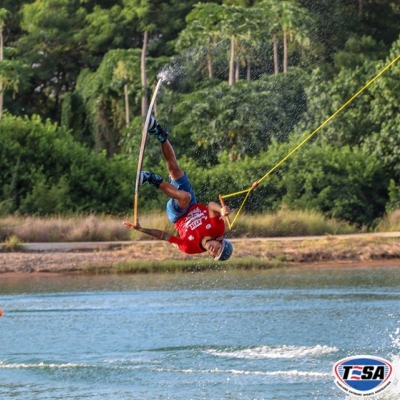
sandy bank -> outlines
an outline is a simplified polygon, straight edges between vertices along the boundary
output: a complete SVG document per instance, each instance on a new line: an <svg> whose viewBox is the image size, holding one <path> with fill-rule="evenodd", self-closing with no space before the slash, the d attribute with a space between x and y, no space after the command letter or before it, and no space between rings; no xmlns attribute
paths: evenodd
<svg viewBox="0 0 400 400"><path fill-rule="evenodd" d="M224 266L234 268L240 261L248 260L247 267L251 267L252 263L259 265L263 264L270 266L313 264L324 265L361 265L400 265L400 232L355 235L321 236L285 238L267 238L233 239L235 250L234 257ZM138 241L134 242L41 243L25 244L25 251L19 252L0 252L0 273L67 272L81 272L89 269L98 268L105 272L121 265L135 265L148 261L159 262L167 267L183 260L187 265L203 263L218 265L205 254L194 256L190 256L183 254L166 242L154 241Z"/></svg>

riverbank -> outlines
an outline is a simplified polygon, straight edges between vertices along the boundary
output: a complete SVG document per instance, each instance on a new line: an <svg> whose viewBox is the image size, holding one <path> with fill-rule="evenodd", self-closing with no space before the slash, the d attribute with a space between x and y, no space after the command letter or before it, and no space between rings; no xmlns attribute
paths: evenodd
<svg viewBox="0 0 400 400"><path fill-rule="evenodd" d="M191 256L183 254L166 242L155 241L111 242L24 244L24 251L0 252L0 273L129 273L193 271L211 269L261 269L313 264L318 265L400 265L400 232L327 236L268 238L232 239L235 250L234 256L226 263L213 262L206 254Z"/></svg>

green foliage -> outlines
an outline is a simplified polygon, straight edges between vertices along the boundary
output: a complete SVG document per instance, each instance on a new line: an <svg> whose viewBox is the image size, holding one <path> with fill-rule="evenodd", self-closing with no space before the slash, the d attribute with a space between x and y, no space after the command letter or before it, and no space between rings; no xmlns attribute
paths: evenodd
<svg viewBox="0 0 400 400"><path fill-rule="evenodd" d="M288 73L275 76L265 76L254 82L240 82L230 87L224 82L212 88L197 91L191 94L183 95L180 102L176 106L172 117L176 123L173 128L174 135L178 137L185 137L190 131L190 138L195 146L186 146L185 154L190 157L197 158L200 150L202 155L200 164L204 167L208 162L215 164L218 157L224 151L229 152L231 160L239 159L246 155L251 156L267 149L273 139L282 142L287 141L290 132L306 108L304 98L303 79L304 75L301 70L291 69Z"/></svg>
<svg viewBox="0 0 400 400"><path fill-rule="evenodd" d="M22 241L15 235L11 235L3 244L1 248L1 250L10 251L22 251L24 250L24 246Z"/></svg>
<svg viewBox="0 0 400 400"><path fill-rule="evenodd" d="M3 84L3 89L12 89L13 92L18 92L22 88L26 88L28 81L32 74L29 66L25 65L18 61L14 60L9 60L5 59L0 64L0 80Z"/></svg>
<svg viewBox="0 0 400 400"><path fill-rule="evenodd" d="M104 8L98 5L97 5L86 15L85 20L86 23L78 33L78 37L84 42L84 45L88 53L94 55L103 54L110 50L110 48L120 47L124 42L124 29L125 31L125 35L133 35L132 29L127 22L122 11L121 5L117 4ZM120 2L112 2L116 3Z"/></svg>
<svg viewBox="0 0 400 400"><path fill-rule="evenodd" d="M94 139L90 129L88 127L88 123L86 113L86 109L83 98L78 91L66 94L62 106L62 112L61 125L71 131L75 140L92 148L94 147Z"/></svg>
<svg viewBox="0 0 400 400"><path fill-rule="evenodd" d="M55 213L64 213L70 209L71 205L69 196L68 196L70 189L65 177L62 177L59 182L54 183L54 184L46 182L46 176L40 175L37 181L33 183L32 191L22 200L18 211L24 214L30 214L47 215Z"/></svg>
<svg viewBox="0 0 400 400"><path fill-rule="evenodd" d="M378 43L370 36L355 37L357 36L348 39L343 50L337 52L334 57L334 63L336 68L341 69L355 69L363 65L367 61L373 60L376 61L384 58L387 52L387 48L382 43Z"/></svg>
<svg viewBox="0 0 400 400"><path fill-rule="evenodd" d="M367 155L373 155L381 160L390 175L397 179L400 175L400 144L399 140L400 108L400 81L399 77L400 63L397 62L360 94L328 123L319 134L318 140L325 144L332 144L339 148L343 146L359 147ZM314 71L310 84L306 89L307 96L309 100L309 111L304 116L296 128L297 132L311 132L324 122L343 106L386 66L400 54L400 40L393 44L390 54L384 61L372 61L372 57L368 51L361 56L355 57L354 61L365 59L357 68L344 68L330 81L323 78L327 77L319 70ZM360 43L361 48L365 48L365 43ZM378 54L383 48L379 48ZM366 44L370 44L368 39ZM354 42L351 46L355 46Z"/></svg>
<svg viewBox="0 0 400 400"><path fill-rule="evenodd" d="M375 125L370 118L371 103L372 97L370 91L366 90L339 112L337 113L360 89L364 87L367 83L375 74L375 63L367 62L361 67L354 70L342 70L336 75L332 81L326 79L326 75L319 69L313 72L309 85L306 89L308 101L308 112L304 114L304 117L296 128L296 132L313 131L323 124L336 113L335 117L328 122L319 134L318 139L324 143L329 144L333 144L339 147L347 145L354 146L360 146L365 140L375 130Z"/></svg>
<svg viewBox="0 0 400 400"><path fill-rule="evenodd" d="M386 205L386 211L387 213L391 213L396 210L400 210L400 186L399 184L394 181L396 180L391 179L390 181L388 190L389 194L389 200Z"/></svg>
<svg viewBox="0 0 400 400"><path fill-rule="evenodd" d="M128 184L132 167L130 161L122 157L116 157L110 162L104 153L96 154L78 144L67 131L48 121L43 124L37 116L31 119L15 117L5 115L0 126L0 171L0 186L2 190L0 202L10 212L18 211L22 213L37 214L45 214L61 212L87 212L91 211L115 213L125 211L127 206L131 203L131 191Z"/></svg>
<svg viewBox="0 0 400 400"><path fill-rule="evenodd" d="M125 138L129 130L136 128L135 124L126 129L124 94L124 86L127 85L131 117L140 114L140 100L142 92L140 76L140 60L141 52L135 48L131 50L112 50L107 53L99 67L94 73L87 69L81 71L75 92L67 96L63 104L62 113L62 122L65 127L72 130L75 138L81 142L86 144L98 152L106 150L108 157L120 152L120 145L126 142ZM154 82L156 73L160 68L160 64L166 59L161 58L157 60L149 59L147 64Z"/></svg>
<svg viewBox="0 0 400 400"><path fill-rule="evenodd" d="M60 118L59 107L63 94L73 88L79 72L79 67L84 61L84 55L81 51L81 47L75 33L84 25L85 10L79 6L79 2L72 2L68 0L37 0L28 4L24 4L21 10L22 14L21 28L26 32L15 44L21 52L26 65L35 66L35 70L31 80L31 85L30 89L32 97L29 102L34 112L47 117Z"/></svg>
<svg viewBox="0 0 400 400"><path fill-rule="evenodd" d="M371 90L372 99L370 111L368 115L368 119L373 127L372 134L365 139L364 151L369 154L373 154L380 159L394 179L398 180L400 177L400 121L400 59L372 85ZM400 55L400 39L393 44L389 56L383 61L376 62L376 71L380 71L391 61Z"/></svg>
<svg viewBox="0 0 400 400"><path fill-rule="evenodd" d="M290 166L282 177L281 184L286 193L282 200L290 208L319 211L330 217L351 222L360 225L368 225L375 219L384 214L387 197L388 178L380 160L372 156L366 156L356 148L351 149L346 146L338 149L333 146L327 146L312 145L305 148L290 160Z"/></svg>

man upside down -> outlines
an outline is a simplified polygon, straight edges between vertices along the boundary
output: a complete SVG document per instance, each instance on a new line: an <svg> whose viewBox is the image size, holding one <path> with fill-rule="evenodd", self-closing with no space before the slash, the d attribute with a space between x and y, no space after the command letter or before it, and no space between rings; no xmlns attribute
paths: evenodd
<svg viewBox="0 0 400 400"><path fill-rule="evenodd" d="M195 193L187 175L179 166L172 146L168 139L168 133L152 116L149 127L149 134L157 138L161 145L161 150L166 162L169 175L169 182L164 182L162 177L152 172L142 171L140 177L140 184L148 183L160 190L170 198L167 203L166 209L169 220L173 223L180 236L171 235L161 230L144 228L137 222L136 226L128 221L123 222L125 226L161 240L165 240L179 248L179 250L187 254L194 254L208 252L215 260L222 261L228 260L232 254L233 248L231 242L224 238L225 226L223 217L230 215L230 208L226 206L222 207L217 202L211 202L207 205L197 202Z"/></svg>

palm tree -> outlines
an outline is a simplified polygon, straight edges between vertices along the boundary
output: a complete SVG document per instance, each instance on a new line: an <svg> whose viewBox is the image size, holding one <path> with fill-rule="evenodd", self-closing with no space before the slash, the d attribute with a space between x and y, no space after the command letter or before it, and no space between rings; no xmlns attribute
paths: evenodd
<svg viewBox="0 0 400 400"><path fill-rule="evenodd" d="M239 78L239 72L241 57L242 56L246 62L249 68L249 64L247 60L251 51L251 44L260 28L261 21L256 9L237 6L222 6L224 9L223 19L220 24L222 37L230 40L231 45L230 50L229 73L229 78L228 82L231 87ZM247 72L248 80L250 74L249 69Z"/></svg>
<svg viewBox="0 0 400 400"><path fill-rule="evenodd" d="M8 12L6 9L2 8L0 10L0 63L3 63L4 59L4 47L3 32L5 23L5 19L7 16ZM0 120L2 119L3 107L3 101L4 97L3 92L3 77L0 76Z"/></svg>
<svg viewBox="0 0 400 400"><path fill-rule="evenodd" d="M207 64L208 76L211 80L214 74L213 71L213 51L215 47L221 39L221 32L220 28L221 20L223 20L224 7L214 3L197 3L188 15L186 19L187 25L185 29L180 34L176 46L177 50L180 51L194 46L201 47L205 47L207 50Z"/></svg>
<svg viewBox="0 0 400 400"><path fill-rule="evenodd" d="M278 50L279 40L279 35L282 30L280 22L281 11L281 7L280 3L275 0L263 0L255 6L257 13L263 20L263 25L260 25L260 34L272 38L273 54L274 74L279 74L279 54Z"/></svg>
<svg viewBox="0 0 400 400"><path fill-rule="evenodd" d="M284 50L283 67L284 72L287 72L288 64L288 41L291 40L295 42L302 47L308 47L310 44L309 34L314 24L314 21L306 9L300 6L294 0L288 0L278 3L281 9L280 12L280 22L283 32L283 48Z"/></svg>
<svg viewBox="0 0 400 400"><path fill-rule="evenodd" d="M146 30L144 31L143 40L141 58L141 74L142 90L141 113L142 117L145 117L147 113L148 109L147 85L146 59L147 52L148 38L148 31Z"/></svg>
<svg viewBox="0 0 400 400"><path fill-rule="evenodd" d="M212 54L215 47L218 43L225 41L230 43L229 70L229 76L228 80L230 87L238 79L239 65L241 56L245 58L250 51L251 38L258 29L257 21L254 10L255 9L238 6L226 5L220 5L213 3L199 3L194 6L193 10L186 18L187 24L186 28L182 31L178 40L176 48L180 51L193 46L203 46L207 48L207 65L209 78L213 79L213 71ZM239 54L239 48L241 48L241 54Z"/></svg>
<svg viewBox="0 0 400 400"><path fill-rule="evenodd" d="M264 0L257 5L257 7L263 15L265 19L272 37L274 61L274 72L276 75L279 71L278 39L280 35L283 42L283 71L287 73L288 63L288 45L289 41L293 41L303 47L309 46L310 42L309 35L314 25L314 21L306 9L298 5L295 0L285 0L281 1L271 0Z"/></svg>

